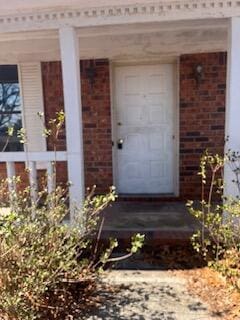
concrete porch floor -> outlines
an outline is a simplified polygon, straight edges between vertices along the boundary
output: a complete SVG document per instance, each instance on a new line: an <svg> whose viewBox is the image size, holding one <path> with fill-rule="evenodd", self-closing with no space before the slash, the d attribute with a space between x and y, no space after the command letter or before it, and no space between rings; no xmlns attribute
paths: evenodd
<svg viewBox="0 0 240 320"><path fill-rule="evenodd" d="M188 212L184 202L165 202L161 203L141 202L132 202L118 201L107 208L104 213L105 219L103 229L103 237L106 238L112 236L119 238L129 238L134 233L138 232L146 234L147 238L162 240L186 240L199 228L199 224Z"/></svg>

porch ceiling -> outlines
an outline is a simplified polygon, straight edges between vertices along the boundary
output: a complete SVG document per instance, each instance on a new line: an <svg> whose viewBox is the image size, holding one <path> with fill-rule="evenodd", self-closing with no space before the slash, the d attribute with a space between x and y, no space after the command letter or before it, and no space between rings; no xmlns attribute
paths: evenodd
<svg viewBox="0 0 240 320"><path fill-rule="evenodd" d="M80 52L81 59L98 58L107 58L114 60L159 59L166 57L176 57L182 54L189 53L193 53L223 51L227 50L227 19L208 19L203 22L201 20L189 21L166 22L124 25L91 27L78 29ZM2 34L0 41L0 63L13 63L29 61L33 61L60 60L60 54L58 32L53 30L45 31L25 32Z"/></svg>

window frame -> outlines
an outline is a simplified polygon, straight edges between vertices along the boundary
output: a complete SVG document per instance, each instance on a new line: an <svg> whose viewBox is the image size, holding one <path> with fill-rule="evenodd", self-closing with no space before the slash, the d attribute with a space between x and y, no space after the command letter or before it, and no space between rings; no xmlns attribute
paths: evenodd
<svg viewBox="0 0 240 320"><path fill-rule="evenodd" d="M1 108L0 111L0 115L10 115L8 116L15 115L20 115L20 118L21 128L24 128L24 121L23 104L22 95L21 84L21 80L19 64L0 64L0 73L1 71L1 67L4 68L5 66L6 70L9 67L13 69L15 69L16 75L15 79L11 79L11 74L9 78L6 75L6 79L5 81L3 76L2 80L0 76L0 85L9 84L16 84L18 85L18 89L19 109L11 112L7 111L1 111ZM14 144L18 145L17 150L11 150L10 146L10 150L6 150L8 147L4 150L0 150L0 152L21 152L25 151L25 145L21 143L19 138L18 138L16 134L11 137L10 138L8 143L7 146L9 145ZM5 139L5 136L2 136L3 138L3 146L4 144L4 139L7 143L7 138ZM11 126L6 126L7 129ZM7 72L7 70L4 71ZM12 72L14 71L9 71ZM1 131L0 134L1 135Z"/></svg>

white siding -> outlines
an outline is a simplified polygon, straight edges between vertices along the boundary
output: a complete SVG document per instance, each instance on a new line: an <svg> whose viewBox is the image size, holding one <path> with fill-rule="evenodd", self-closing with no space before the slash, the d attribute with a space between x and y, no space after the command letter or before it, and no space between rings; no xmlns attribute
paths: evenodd
<svg viewBox="0 0 240 320"><path fill-rule="evenodd" d="M26 150L32 152L46 151L46 140L43 136L44 125L38 115L38 112L44 112L43 101L43 94L41 72L41 67L40 63L21 63L19 66L19 75L21 87L22 104L23 116L23 124L27 134L27 141Z"/></svg>

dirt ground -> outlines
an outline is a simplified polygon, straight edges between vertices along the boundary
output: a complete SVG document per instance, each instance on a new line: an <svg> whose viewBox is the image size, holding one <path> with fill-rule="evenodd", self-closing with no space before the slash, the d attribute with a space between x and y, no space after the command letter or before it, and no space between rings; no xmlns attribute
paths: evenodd
<svg viewBox="0 0 240 320"><path fill-rule="evenodd" d="M235 320L240 319L240 294L237 290L232 287L230 287L226 280L217 272L207 267L203 268L195 269L191 270L177 271L173 272L177 275L182 276L187 280L188 286L188 291L201 299L207 303L211 311L224 316L223 320Z"/></svg>

